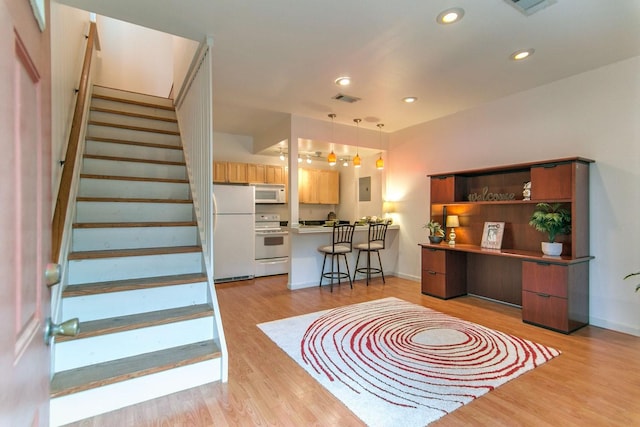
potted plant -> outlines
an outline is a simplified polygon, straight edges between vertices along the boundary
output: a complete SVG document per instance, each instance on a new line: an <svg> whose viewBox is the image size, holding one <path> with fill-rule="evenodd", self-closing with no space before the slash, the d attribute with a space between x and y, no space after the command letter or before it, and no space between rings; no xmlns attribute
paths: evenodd
<svg viewBox="0 0 640 427"><path fill-rule="evenodd" d="M426 224L422 227L429 230L429 239L431 243L440 243L443 239L445 234L440 224L436 221L431 220Z"/></svg>
<svg viewBox="0 0 640 427"><path fill-rule="evenodd" d="M535 229L548 235L548 242L542 242L542 252L547 255L551 255L556 256L562 254L562 243L555 242L555 239L558 234L569 234L571 231L571 215L569 211L561 206L561 203L550 204L546 203L538 203L535 210L530 218L529 225L533 226Z"/></svg>
<svg viewBox="0 0 640 427"><path fill-rule="evenodd" d="M640 270L639 272L631 273L625 276L624 279L630 278L631 277L640 275ZM637 293L640 288L640 284L638 284L635 289L635 290Z"/></svg>

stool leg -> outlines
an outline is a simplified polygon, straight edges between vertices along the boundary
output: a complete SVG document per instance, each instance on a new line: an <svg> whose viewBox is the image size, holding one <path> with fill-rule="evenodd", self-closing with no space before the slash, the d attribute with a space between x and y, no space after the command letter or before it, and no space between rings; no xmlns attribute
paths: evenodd
<svg viewBox="0 0 640 427"><path fill-rule="evenodd" d="M335 254L332 254L331 257L331 275L330 288L331 292L333 291L334 275L335 267L334 269Z"/></svg>
<svg viewBox="0 0 640 427"><path fill-rule="evenodd" d="M383 285L385 282L386 284L384 274L381 262L381 260L380 256L379 251L376 251L379 260L380 272L382 276L383 281Z"/></svg>
<svg viewBox="0 0 640 427"><path fill-rule="evenodd" d="M347 272L347 276L349 280L350 286L351 290L352 288L353 290L352 281L349 268L346 254L343 254L345 260L345 264Z"/></svg>
<svg viewBox="0 0 640 427"><path fill-rule="evenodd" d="M368 286L371 276L371 264L370 259L371 251L368 250L367 253L367 272L366 285Z"/></svg>
<svg viewBox="0 0 640 427"><path fill-rule="evenodd" d="M356 279L356 276L358 272L358 269L359 259L361 251L359 249L358 252L355 268L354 270L353 281L357 280Z"/></svg>
<svg viewBox="0 0 640 427"><path fill-rule="evenodd" d="M323 260L323 264L321 274L319 286L322 286L322 281L324 277L324 272L326 261L327 253L325 252Z"/></svg>

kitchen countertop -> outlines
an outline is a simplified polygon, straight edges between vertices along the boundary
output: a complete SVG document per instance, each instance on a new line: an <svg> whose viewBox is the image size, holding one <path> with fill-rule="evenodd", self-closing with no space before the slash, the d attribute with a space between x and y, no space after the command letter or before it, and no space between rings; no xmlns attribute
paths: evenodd
<svg viewBox="0 0 640 427"><path fill-rule="evenodd" d="M290 231L295 234L308 234L327 233L331 233L334 227L330 226L300 226L298 227L290 227ZM354 228L356 232L368 230L368 224L358 225ZM399 229L399 225L392 224L388 226L388 230L395 230Z"/></svg>

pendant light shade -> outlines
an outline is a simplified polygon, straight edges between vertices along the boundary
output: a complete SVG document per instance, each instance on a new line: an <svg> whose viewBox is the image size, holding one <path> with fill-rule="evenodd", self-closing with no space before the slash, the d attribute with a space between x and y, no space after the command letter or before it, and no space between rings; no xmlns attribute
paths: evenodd
<svg viewBox="0 0 640 427"><path fill-rule="evenodd" d="M328 154L327 160L330 166L335 166L337 161L337 157L333 150L332 149L329 155ZM335 142L334 137L334 119L336 116L336 114L332 113L327 116L331 118L332 126L332 131L331 129L332 134L331 138L332 138L331 142L333 143Z"/></svg>
<svg viewBox="0 0 640 427"><path fill-rule="evenodd" d="M360 168L361 166L361 159L358 152L359 142L359 124L362 120L358 118L352 120L356 123L357 128L356 131L356 154L353 160L353 164L355 168Z"/></svg>
<svg viewBox="0 0 640 427"><path fill-rule="evenodd" d="M381 153L380 151L379 157L376 161L376 167L379 171L380 170L384 169L384 161L382 158ZM380 140L380 148L382 148L382 127L385 125L381 123L378 123L377 126L379 128Z"/></svg>
<svg viewBox="0 0 640 427"><path fill-rule="evenodd" d="M333 150L332 150L328 156L327 160L328 160L330 166L334 166L335 165L337 161L337 157Z"/></svg>

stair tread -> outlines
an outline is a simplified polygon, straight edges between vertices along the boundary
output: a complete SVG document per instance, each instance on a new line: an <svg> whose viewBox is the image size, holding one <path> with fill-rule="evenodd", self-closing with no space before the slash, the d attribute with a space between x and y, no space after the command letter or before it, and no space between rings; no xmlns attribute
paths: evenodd
<svg viewBox="0 0 640 427"><path fill-rule="evenodd" d="M93 111L103 113L113 114L145 119L162 121L164 122L177 123L177 119L168 117L158 116L147 114L137 113L119 110L99 107L91 107L90 110Z"/></svg>
<svg viewBox="0 0 640 427"><path fill-rule="evenodd" d="M151 199L143 198L130 198L108 197L100 197L82 196L78 196L75 201L84 202L90 202L121 203L165 203L188 204L192 204L194 200L190 199L159 199L155 198Z"/></svg>
<svg viewBox="0 0 640 427"><path fill-rule="evenodd" d="M194 245L192 246L155 247L149 248L123 249L109 250L87 251L71 252L68 256L68 260L95 259L121 257L157 255L202 252L201 246Z"/></svg>
<svg viewBox="0 0 640 427"><path fill-rule="evenodd" d="M154 148L171 149L176 150L183 151L182 146L175 145L169 144L163 144L147 142L140 141L126 140L115 138L111 138L99 137L87 135L84 139L88 141L102 142L113 143L127 145L135 145L142 146L150 148Z"/></svg>
<svg viewBox="0 0 640 427"><path fill-rule="evenodd" d="M56 373L51 382L50 398L54 398L143 376L220 357L220 350L213 340L209 340L143 354Z"/></svg>
<svg viewBox="0 0 640 427"><path fill-rule="evenodd" d="M92 94L92 98L123 103L137 105L146 107L153 108L161 109L169 111L175 111L175 108L173 106L169 106L147 102L140 101L123 98L112 96L97 94Z"/></svg>
<svg viewBox="0 0 640 427"><path fill-rule="evenodd" d="M120 129L124 129L128 130L146 132L163 134L168 135L173 135L177 136L180 135L180 131L175 131L153 128L138 126L119 124L120 123L102 122L93 120L89 120L87 124L93 126L110 127Z"/></svg>
<svg viewBox="0 0 640 427"><path fill-rule="evenodd" d="M119 180L130 181L153 182L188 184L190 182L186 179L160 178L138 177L111 175L87 174L81 174L79 178L90 179Z"/></svg>
<svg viewBox="0 0 640 427"><path fill-rule="evenodd" d="M105 160L112 161L128 162L137 163L144 163L164 165L186 166L186 162L181 162L161 160L143 159L127 157L120 157L103 155L83 154L85 159Z"/></svg>
<svg viewBox="0 0 640 427"><path fill-rule="evenodd" d="M122 316L83 322L80 323L79 333L75 336L60 336L56 337L56 342L58 343L103 335L154 326L205 317L213 315L213 309L207 304L194 305L174 308Z"/></svg>
<svg viewBox="0 0 640 427"><path fill-rule="evenodd" d="M108 228L125 228L148 227L192 227L197 226L197 222L193 221L168 221L164 222L114 222L80 223L75 223L71 226L75 229L85 229Z"/></svg>
<svg viewBox="0 0 640 427"><path fill-rule="evenodd" d="M82 284L72 285L67 286L63 292L62 297L65 298L96 295L98 294L151 288L203 282L207 282L207 276L203 273L187 274L130 279Z"/></svg>

